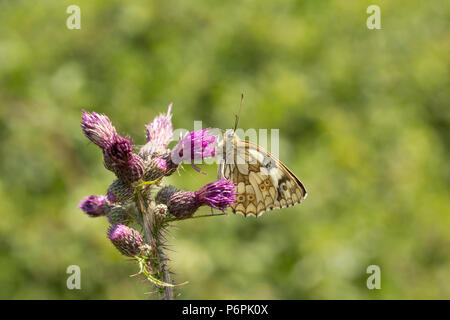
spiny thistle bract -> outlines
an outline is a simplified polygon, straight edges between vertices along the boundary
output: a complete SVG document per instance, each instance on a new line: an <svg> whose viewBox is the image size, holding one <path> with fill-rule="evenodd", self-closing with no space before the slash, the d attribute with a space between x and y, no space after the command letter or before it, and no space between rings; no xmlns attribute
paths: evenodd
<svg viewBox="0 0 450 320"><path fill-rule="evenodd" d="M145 126L147 143L139 149L134 146L130 137L121 137L106 115L82 111L81 128L86 137L102 149L104 167L113 172L117 177L106 190L105 195L95 195L84 198L78 207L90 217L106 216L110 225L106 235L120 253L135 260L139 268L138 274L143 276L153 284L164 299L173 299L173 285L168 267L168 259L165 252L167 242L165 236L168 232L169 222L191 218L200 206L208 206L223 211L236 200L236 187L231 181L221 180L210 183L196 191L179 190L172 185L164 186L162 180L176 171L181 163L186 162L191 164L195 170L200 171L192 162L199 163L202 159L215 156L215 137L209 129L198 130L185 134L171 151L167 146L173 138L173 127L171 121L171 104L167 112L158 116L149 124Z"/></svg>

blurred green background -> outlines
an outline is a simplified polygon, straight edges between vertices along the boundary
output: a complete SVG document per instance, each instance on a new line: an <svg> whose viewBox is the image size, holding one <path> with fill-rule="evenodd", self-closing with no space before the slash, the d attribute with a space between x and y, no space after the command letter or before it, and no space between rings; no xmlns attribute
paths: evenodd
<svg viewBox="0 0 450 320"><path fill-rule="evenodd" d="M177 282L190 281L178 291L181 299L359 299L450 298L450 169L448 164L450 148L449 73L449 1L324 1L281 1L259 0L227 1L0 1L0 8L0 299L146 299L151 286L129 276L138 270L106 240L107 219L90 219L76 207L85 195L104 194L114 175L103 168L100 150L83 136L79 126L82 108L107 114L121 133L130 134L138 145L145 142L144 125L173 102L174 128L193 129L193 120L202 120L205 127L231 128L242 91L246 96L240 123L241 128L280 128L280 159L304 182L310 196L299 206L266 214L257 219L230 216L178 222L171 256ZM193 191L216 178L216 165L202 166L209 176L199 174L189 167L165 181ZM66 267L73 264L81 266L81 290L66 289ZM381 267L381 290L366 289L366 268L373 263ZM73 3L81 7L81 30L66 29L67 7ZM380 5L382 30L368 30L366 8L372 4Z"/></svg>

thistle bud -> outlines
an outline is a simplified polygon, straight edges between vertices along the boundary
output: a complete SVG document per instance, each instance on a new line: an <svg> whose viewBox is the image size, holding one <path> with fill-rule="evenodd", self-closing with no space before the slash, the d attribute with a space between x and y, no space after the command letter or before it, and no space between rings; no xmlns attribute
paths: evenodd
<svg viewBox="0 0 450 320"><path fill-rule="evenodd" d="M133 153L133 149L130 137L123 137L119 135L116 135L112 143L105 151L111 159L111 161L117 164L126 164Z"/></svg>
<svg viewBox="0 0 450 320"><path fill-rule="evenodd" d="M112 144L104 150L104 159L105 167L113 171L119 179L126 183L131 183L140 179L144 172L144 163L141 157L133 153L133 148L129 137L124 138L117 134Z"/></svg>
<svg viewBox="0 0 450 320"><path fill-rule="evenodd" d="M159 190L155 198L155 201L158 203L167 205L170 198L174 193L178 191L178 189L171 185L168 185Z"/></svg>
<svg viewBox="0 0 450 320"><path fill-rule="evenodd" d="M191 191L185 191L181 190L174 193L170 198L167 204L167 207L170 213L178 218L186 218L192 216L197 210L201 205L195 193Z"/></svg>
<svg viewBox="0 0 450 320"><path fill-rule="evenodd" d="M106 215L108 220L111 225L118 224L122 224L127 225L130 221L130 217L127 212L126 209L121 206L111 206L105 211L107 211Z"/></svg>
<svg viewBox="0 0 450 320"><path fill-rule="evenodd" d="M133 154L133 155L129 162L125 165L121 165L114 167L114 171L118 179L119 179L125 183L131 184L131 183L136 181L140 179L144 174L145 166L142 159L138 155Z"/></svg>
<svg viewBox="0 0 450 320"><path fill-rule="evenodd" d="M107 197L102 195L93 195L86 197L80 202L79 207L82 210L91 217L97 217L106 215L105 211L106 207L108 204Z"/></svg>
<svg viewBox="0 0 450 320"><path fill-rule="evenodd" d="M126 201L130 199L134 194L134 188L129 184L125 183L122 181L118 179L117 179L113 181L113 183L108 187L107 194L107 198L110 202L115 203L121 203Z"/></svg>
<svg viewBox="0 0 450 320"><path fill-rule="evenodd" d="M164 204L157 204L153 209L153 211L157 217L161 218L165 218L167 215L168 209L166 205Z"/></svg>
<svg viewBox="0 0 450 320"><path fill-rule="evenodd" d="M108 231L107 236L113 244L123 255L131 257L138 256L141 252L141 247L145 244L142 235L136 230L132 228L126 226L122 224L116 224L109 227Z"/></svg>
<svg viewBox="0 0 450 320"><path fill-rule="evenodd" d="M153 250L151 246L147 244L143 244L145 245L142 245L140 249L141 249L141 253L140 254L144 256L148 257L152 256L153 252Z"/></svg>
<svg viewBox="0 0 450 320"><path fill-rule="evenodd" d="M154 157L147 161L143 178L144 181L153 181L158 179L166 175L167 165L167 161L162 158Z"/></svg>
<svg viewBox="0 0 450 320"><path fill-rule="evenodd" d="M173 162L172 159L172 152L170 151L166 151L166 152L160 155L160 159L164 160L166 165L166 167L165 176L169 176L175 172L178 169L179 163L178 164Z"/></svg>

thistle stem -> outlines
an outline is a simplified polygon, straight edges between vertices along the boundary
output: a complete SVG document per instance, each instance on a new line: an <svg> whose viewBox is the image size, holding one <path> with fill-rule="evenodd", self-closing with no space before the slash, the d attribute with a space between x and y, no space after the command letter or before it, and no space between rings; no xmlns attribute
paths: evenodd
<svg viewBox="0 0 450 320"><path fill-rule="evenodd" d="M158 229L157 236L157 243L159 250L159 254L158 258L162 273L162 281L165 283L172 283L171 280L170 275L167 264L168 260L166 255L163 250L164 246L160 243L161 241L161 233ZM164 292L164 300L173 300L173 287L171 287L165 286L164 288L163 286Z"/></svg>
<svg viewBox="0 0 450 320"><path fill-rule="evenodd" d="M142 226L145 240L151 247L156 249L156 253L157 263L159 267L163 282L170 284L171 282L169 271L167 267L167 258L163 250L163 246L161 237L161 230L157 227L156 221L153 210L144 202L143 197L140 191L136 192L139 205L139 209L142 215ZM163 294L163 300L173 300L173 286L162 286Z"/></svg>
<svg viewBox="0 0 450 320"><path fill-rule="evenodd" d="M220 214L216 214L200 215L194 216L183 218L177 218L167 219L166 221L168 222L184 220L200 218L211 217L227 215L227 213L218 213Z"/></svg>

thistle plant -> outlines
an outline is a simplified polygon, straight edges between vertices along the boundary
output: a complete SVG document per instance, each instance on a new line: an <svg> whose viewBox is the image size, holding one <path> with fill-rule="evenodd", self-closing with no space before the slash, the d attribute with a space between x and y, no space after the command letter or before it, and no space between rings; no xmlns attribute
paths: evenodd
<svg viewBox="0 0 450 320"><path fill-rule="evenodd" d="M215 138L210 129L206 129L189 132L181 138L172 150L167 147L173 139L173 127L171 121L171 104L167 112L158 116L146 126L146 144L140 148L134 145L129 136L121 136L106 115L83 111L81 127L86 137L101 149L105 168L113 172L116 178L107 189L105 195L91 195L81 201L79 208L90 217L106 217L110 225L107 231L107 237L121 254L130 258L137 264L138 270L137 274L149 280L163 299L174 299L173 288L178 285L173 283L167 255L167 241L166 236L170 234L168 230L172 221L194 218L194 215L201 206L206 206L221 212L203 216L225 215L224 210L236 200L235 186L232 181L222 179L208 184L197 191L180 190L173 186L163 184L163 179L177 171L182 163L189 163L199 172L198 167L193 164L206 158L215 156Z"/></svg>

